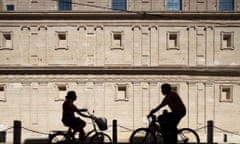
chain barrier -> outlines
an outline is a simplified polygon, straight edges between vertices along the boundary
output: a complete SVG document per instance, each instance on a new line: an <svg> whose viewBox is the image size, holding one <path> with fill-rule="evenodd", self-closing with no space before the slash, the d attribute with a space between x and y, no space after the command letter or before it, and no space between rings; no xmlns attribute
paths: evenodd
<svg viewBox="0 0 240 144"><path fill-rule="evenodd" d="M44 135L50 135L47 133L41 132L34 130L28 129L30 128L21 127L22 129L33 132L34 133L36 133ZM5 132L10 131L8 130L15 128L13 126L2 130L0 131L7 131Z"/></svg>
<svg viewBox="0 0 240 144"><path fill-rule="evenodd" d="M133 129L128 128L124 126L118 125L118 127L122 128L129 131L133 131Z"/></svg>
<svg viewBox="0 0 240 144"><path fill-rule="evenodd" d="M214 126L214 128L223 132L235 135L240 136L240 134L227 130L221 128L216 126ZM203 130L201 129L206 129L207 127L208 126L204 126L196 129L193 130L197 132L198 131Z"/></svg>
<svg viewBox="0 0 240 144"><path fill-rule="evenodd" d="M32 130L24 127L20 127L23 129L31 132L40 134L45 135L50 135L48 133L38 132L40 131Z"/></svg>
<svg viewBox="0 0 240 144"><path fill-rule="evenodd" d="M214 128L219 130L223 132L235 135L240 136L240 134L236 133L223 129L216 126L214 126Z"/></svg>
<svg viewBox="0 0 240 144"><path fill-rule="evenodd" d="M202 126L204 127L201 127L193 130L195 131L196 131L196 132L201 130L207 128L207 126Z"/></svg>
<svg viewBox="0 0 240 144"><path fill-rule="evenodd" d="M227 130L224 129L217 126L214 126L213 128L226 133L231 134L238 136L240 136L240 134L238 134L238 133ZM20 127L23 129L31 132L36 133L43 135L49 135L49 133L46 133L30 129L25 127ZM118 124L117 127L123 128L124 129L130 132L134 131L134 129L129 128ZM203 126L201 127L193 130L197 132L203 129L206 129L207 127L208 126ZM1 131L9 131L9 130L14 128L15 127L11 127L7 128ZM110 125L107 127L111 127L114 125Z"/></svg>
<svg viewBox="0 0 240 144"><path fill-rule="evenodd" d="M9 127L9 128L1 130L2 131L7 131L11 129L13 129L13 127Z"/></svg>
<svg viewBox="0 0 240 144"><path fill-rule="evenodd" d="M217 126L214 126L214 128L220 131L231 134L235 135L240 136L240 134L238 134L238 133L227 130L224 129ZM203 130L201 129L206 129L207 127L208 126L204 126L196 129L193 130L197 132L198 131Z"/></svg>
<svg viewBox="0 0 240 144"><path fill-rule="evenodd" d="M123 128L124 129L130 132L133 131L134 131L134 129L128 128L124 126L118 124L117 127ZM108 125L108 127L113 127L113 125Z"/></svg>
<svg viewBox="0 0 240 144"><path fill-rule="evenodd" d="M223 132L235 135L240 136L240 134L227 130L221 128L216 126L214 126L214 128ZM130 133L130 131L134 131L135 130L121 125L116 125L119 127L129 131ZM196 129L192 129L197 132L203 129L207 129L207 126L203 126L201 127ZM110 125L107 127L112 127L112 125Z"/></svg>

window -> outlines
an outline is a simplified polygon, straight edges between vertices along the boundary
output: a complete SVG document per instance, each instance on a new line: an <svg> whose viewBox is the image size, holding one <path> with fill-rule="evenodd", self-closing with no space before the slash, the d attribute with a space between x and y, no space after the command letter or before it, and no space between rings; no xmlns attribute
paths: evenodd
<svg viewBox="0 0 240 144"><path fill-rule="evenodd" d="M180 48L179 43L179 32L168 32L167 35L167 49L177 49L178 50Z"/></svg>
<svg viewBox="0 0 240 144"><path fill-rule="evenodd" d="M179 95L179 86L180 88L179 84L171 84L171 91L174 92L178 93Z"/></svg>
<svg viewBox="0 0 240 144"><path fill-rule="evenodd" d="M31 0L31 3L39 3L39 1L37 0Z"/></svg>
<svg viewBox="0 0 240 144"><path fill-rule="evenodd" d="M126 0L112 0L112 10L126 11Z"/></svg>
<svg viewBox="0 0 240 144"><path fill-rule="evenodd" d="M112 32L112 43L111 48L114 49L123 49L123 32Z"/></svg>
<svg viewBox="0 0 240 144"><path fill-rule="evenodd" d="M5 89L4 85L0 85L0 102L3 101L1 102L6 102Z"/></svg>
<svg viewBox="0 0 240 144"><path fill-rule="evenodd" d="M120 33L115 33L117 34L113 34L113 36L114 46L119 47L123 46L122 45L122 37Z"/></svg>
<svg viewBox="0 0 240 144"><path fill-rule="evenodd" d="M167 0L167 10L174 11L180 11L182 8L182 1L180 0Z"/></svg>
<svg viewBox="0 0 240 144"><path fill-rule="evenodd" d="M220 88L220 102L232 102L233 100L233 87L229 85L221 85Z"/></svg>
<svg viewBox="0 0 240 144"><path fill-rule="evenodd" d="M128 94L127 89L128 89L126 84L118 84L116 87L116 92L115 101L127 101L128 99Z"/></svg>
<svg viewBox="0 0 240 144"><path fill-rule="evenodd" d="M58 0L58 10L72 10L72 0Z"/></svg>
<svg viewBox="0 0 240 144"><path fill-rule="evenodd" d="M58 86L57 84L58 95L55 99L56 101L60 101L64 100L67 92L67 86L64 84L59 84Z"/></svg>
<svg viewBox="0 0 240 144"><path fill-rule="evenodd" d="M67 32L57 32L57 42L56 49L67 49L68 47L67 36Z"/></svg>
<svg viewBox="0 0 240 144"><path fill-rule="evenodd" d="M219 11L233 11L234 9L234 0L219 0L219 4L218 2L219 7Z"/></svg>
<svg viewBox="0 0 240 144"><path fill-rule="evenodd" d="M224 49L228 49L233 50L234 48L233 33L234 32L221 32L221 49L223 50Z"/></svg>
<svg viewBox="0 0 240 144"><path fill-rule="evenodd" d="M7 4L6 6L6 10L9 11L14 11L15 9L15 8L14 4Z"/></svg>
<svg viewBox="0 0 240 144"><path fill-rule="evenodd" d="M4 32L1 34L2 38L1 45L1 49L12 49L13 48L12 45L13 45L12 42L12 33L10 32Z"/></svg>

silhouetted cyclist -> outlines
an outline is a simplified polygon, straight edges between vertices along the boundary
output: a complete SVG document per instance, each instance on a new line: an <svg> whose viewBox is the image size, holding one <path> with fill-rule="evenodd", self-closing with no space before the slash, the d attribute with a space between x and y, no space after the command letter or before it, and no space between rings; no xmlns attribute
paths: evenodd
<svg viewBox="0 0 240 144"><path fill-rule="evenodd" d="M166 112L158 117L158 121L159 121L161 127L164 140L164 143L167 144L177 144L177 126L182 118L184 117L186 113L186 109L184 104L178 94L172 91L171 85L166 83L161 86L161 89L164 96L165 96L160 105L159 104L156 108L152 109L148 116L152 115L160 109L165 106L168 105L171 110L171 112Z"/></svg>
<svg viewBox="0 0 240 144"><path fill-rule="evenodd" d="M82 113L87 111L87 109L78 109L74 104L74 102L77 98L75 91L70 91L67 93L67 97L66 95L65 100L62 106L63 112L62 117L62 121L64 125L69 127L75 130L80 132L80 135L82 139L85 137L84 127L86 126L86 122L81 119L82 118L76 117L75 118L75 113L77 113L81 116L89 118L89 116Z"/></svg>

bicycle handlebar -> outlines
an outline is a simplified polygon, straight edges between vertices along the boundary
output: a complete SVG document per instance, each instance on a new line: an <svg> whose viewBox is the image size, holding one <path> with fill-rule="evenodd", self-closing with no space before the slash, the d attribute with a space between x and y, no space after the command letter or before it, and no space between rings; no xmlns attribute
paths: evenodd
<svg viewBox="0 0 240 144"><path fill-rule="evenodd" d="M85 111L82 112L86 112L88 114L89 118L95 120L96 119L96 115L95 117L94 113L95 112L94 109L92 113L91 113L87 110L89 109L81 109Z"/></svg>
<svg viewBox="0 0 240 144"><path fill-rule="evenodd" d="M155 122L156 122L156 118L157 120L156 115L151 114L153 115L148 115L147 118L149 122L149 124Z"/></svg>

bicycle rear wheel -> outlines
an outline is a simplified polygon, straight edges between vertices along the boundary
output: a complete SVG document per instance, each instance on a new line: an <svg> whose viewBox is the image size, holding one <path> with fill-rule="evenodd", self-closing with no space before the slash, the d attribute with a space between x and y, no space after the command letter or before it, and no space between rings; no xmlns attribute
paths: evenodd
<svg viewBox="0 0 240 144"><path fill-rule="evenodd" d="M102 132L99 132L95 134L90 138L90 144L107 144L111 143L111 139L110 136Z"/></svg>
<svg viewBox="0 0 240 144"><path fill-rule="evenodd" d="M151 132L148 128L141 128L137 129L131 134L130 139L130 144L157 144L157 142L155 134Z"/></svg>
<svg viewBox="0 0 240 144"><path fill-rule="evenodd" d="M181 144L198 144L200 143L200 139L197 133L193 130L189 128L181 128L183 129L179 129L178 132L178 143Z"/></svg>

